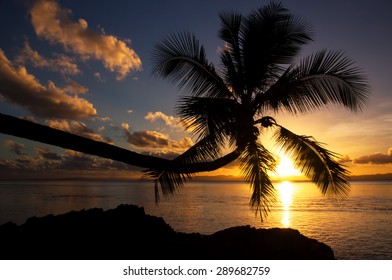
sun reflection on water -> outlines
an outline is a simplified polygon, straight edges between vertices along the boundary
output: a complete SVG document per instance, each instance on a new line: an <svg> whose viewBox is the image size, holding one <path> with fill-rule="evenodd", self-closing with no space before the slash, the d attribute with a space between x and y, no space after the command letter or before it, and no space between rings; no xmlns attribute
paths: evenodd
<svg viewBox="0 0 392 280"><path fill-rule="evenodd" d="M291 223L290 216L290 210L292 202L293 192L294 186L290 182L286 181L279 183L276 188L278 192L278 197L281 203L283 211L282 219L281 222L284 227L289 227Z"/></svg>

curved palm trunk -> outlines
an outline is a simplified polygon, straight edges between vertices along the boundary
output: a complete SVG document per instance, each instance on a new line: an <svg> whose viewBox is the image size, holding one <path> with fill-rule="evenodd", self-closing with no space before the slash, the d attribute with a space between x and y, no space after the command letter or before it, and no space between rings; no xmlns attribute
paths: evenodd
<svg viewBox="0 0 392 280"><path fill-rule="evenodd" d="M7 134L51 145L113 160L125 163L131 165L146 168L164 170L182 173L194 173L215 170L235 160L239 155L239 151L236 150L220 158L213 161L187 164L179 164L172 160L141 154L125 149L106 143L97 141L52 128L36 123L0 113L0 133Z"/></svg>

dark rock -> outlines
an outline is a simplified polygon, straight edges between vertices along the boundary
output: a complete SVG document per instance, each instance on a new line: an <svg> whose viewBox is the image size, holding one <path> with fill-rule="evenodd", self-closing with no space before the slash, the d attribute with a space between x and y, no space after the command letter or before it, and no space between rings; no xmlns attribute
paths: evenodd
<svg viewBox="0 0 392 280"><path fill-rule="evenodd" d="M276 228L270 229L258 229L247 226L235 227L220 231L212 235L207 237L208 248L214 259L238 259L238 256L246 256L251 259L334 259L334 254L331 248L323 243L317 241L306 237L296 230L287 228L285 229Z"/></svg>
<svg viewBox="0 0 392 280"><path fill-rule="evenodd" d="M313 239L309 239L293 229L256 229L249 226L234 227L217 232L211 235L191 234L176 232L161 218L144 214L144 209L133 205L121 205L116 208L105 211L97 208L87 210L75 211L56 216L50 215L38 218L34 217L28 219L25 224L19 226L10 222L0 226L0 238L1 242L0 259L148 259L334 259L334 253L330 247Z"/></svg>

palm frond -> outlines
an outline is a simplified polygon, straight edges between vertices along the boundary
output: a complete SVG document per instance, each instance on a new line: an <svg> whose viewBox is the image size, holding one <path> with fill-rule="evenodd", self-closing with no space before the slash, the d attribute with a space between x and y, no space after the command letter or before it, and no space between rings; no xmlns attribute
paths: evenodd
<svg viewBox="0 0 392 280"><path fill-rule="evenodd" d="M179 33L181 34L171 36L163 40L155 47L152 58L153 62L153 73L164 78L170 78L172 83L178 84L179 87L184 89L194 96L231 96L231 92L227 88L220 76L217 73L213 65L208 62L204 48L195 37L195 36L189 33Z"/></svg>
<svg viewBox="0 0 392 280"><path fill-rule="evenodd" d="M175 159L178 162L185 164L200 162L204 162L213 161L221 155L221 151L222 147L215 137L210 135L205 137L199 141L186 151Z"/></svg>
<svg viewBox="0 0 392 280"><path fill-rule="evenodd" d="M154 182L155 202L158 203L160 199L160 189L162 194L166 197L175 193L175 192L183 187L186 180L191 178L193 174L187 174L169 171L153 169L149 169L144 171L144 176L143 174L142 180L153 180Z"/></svg>
<svg viewBox="0 0 392 280"><path fill-rule="evenodd" d="M229 137L233 134L232 130L235 119L238 104L233 99L221 98L193 97L183 97L176 107L176 112L180 117L187 130L190 130L193 135L202 138L209 136L209 137L213 137L221 144Z"/></svg>
<svg viewBox="0 0 392 280"><path fill-rule="evenodd" d="M324 148L321 143L318 142L311 137L297 135L283 127L280 125L274 136L276 141L284 151L287 154L292 158L295 166L315 183L324 195L333 195L339 197L346 197L349 192L349 172L341 165L337 161L339 155Z"/></svg>
<svg viewBox="0 0 392 280"><path fill-rule="evenodd" d="M340 104L354 111L360 110L363 106L369 95L369 86L361 70L353 65L353 61L348 58L340 51L329 51L324 50L317 53L313 56L307 58L302 61L298 69L293 69L301 74L299 80L304 83L311 96L313 97L314 103L325 104L329 101L335 103Z"/></svg>
<svg viewBox="0 0 392 280"><path fill-rule="evenodd" d="M224 156L215 159L210 161L202 161L188 160L188 164L181 155L176 159L172 160L166 168L158 169L150 169L145 171L145 174L142 179L153 179L155 183L155 193L156 203L159 199L159 185L161 186L162 192L166 195L173 194L175 190L180 189L184 184L184 182L198 172L211 171L218 169L232 162L238 158L241 153L241 149L237 148Z"/></svg>
<svg viewBox="0 0 392 280"><path fill-rule="evenodd" d="M222 71L222 75L226 84L231 87L232 93L236 100L241 100L245 91L245 82L244 73L242 65L236 62L234 57L235 55L230 50L224 49L220 56L223 67Z"/></svg>
<svg viewBox="0 0 392 280"><path fill-rule="evenodd" d="M220 156L220 148L214 137L205 137L175 159L167 166L168 170L149 169L144 171L143 180L153 180L155 184L155 199L157 203L159 200L159 186L164 196L167 196L182 188L186 180L191 178L194 174L190 172L178 172L174 170L170 170L170 165L185 165L200 162L208 162L214 160Z"/></svg>
<svg viewBox="0 0 392 280"><path fill-rule="evenodd" d="M269 151L259 143L256 141L251 141L241 155L240 159L241 161L241 169L247 183L249 183L252 190L252 194L250 204L256 215L259 214L261 219L267 216L270 210L270 205L276 200L274 187L267 173L270 170L275 170L276 164L275 159Z"/></svg>
<svg viewBox="0 0 392 280"><path fill-rule="evenodd" d="M236 49L238 53L239 52L240 42L240 34L241 26L243 21L243 17L241 14L237 13L232 13L224 12L219 15L221 22L221 27L219 31L219 38L221 38L230 48L231 49ZM241 61L237 61L238 63Z"/></svg>
<svg viewBox="0 0 392 280"><path fill-rule="evenodd" d="M363 73L358 67L354 66L353 61L348 58L340 51L329 51L323 50L302 60L298 66L289 67L276 83L264 94L259 96L257 102L260 107L267 106L278 112L282 107L294 114L307 112L312 110L317 109L330 103L341 105L351 110L356 111L361 110L365 103L370 93L369 86Z"/></svg>
<svg viewBox="0 0 392 280"><path fill-rule="evenodd" d="M234 94L242 94L244 87L244 82L243 59L241 45L241 40L240 40L243 18L241 14L233 13L221 13L220 16L221 24L221 28L219 32L219 36L225 43L224 48L220 56L223 67L222 71L225 78L225 82L232 87Z"/></svg>
<svg viewBox="0 0 392 280"><path fill-rule="evenodd" d="M306 21L289 13L280 3L270 3L270 4L251 13L244 21L244 27L242 31L242 42L244 65L244 70L246 74L246 84L248 92L253 92L254 89L262 87L269 83L270 80L281 74L282 70L280 65L291 64L303 45L311 40L312 34L310 26Z"/></svg>

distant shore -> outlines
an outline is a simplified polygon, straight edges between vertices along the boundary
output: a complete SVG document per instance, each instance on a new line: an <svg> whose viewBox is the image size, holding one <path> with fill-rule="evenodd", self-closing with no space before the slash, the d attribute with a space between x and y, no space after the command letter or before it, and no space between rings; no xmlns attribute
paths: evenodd
<svg viewBox="0 0 392 280"><path fill-rule="evenodd" d="M0 238L3 246L0 252L0 259L138 259L304 259L335 259L333 251L329 246L314 239L308 238L295 229L258 229L248 226L240 226L226 229L210 235L203 235L199 233L183 233L174 231L162 218L146 215L143 208L132 205L121 205L114 209L105 210L98 208L71 212L57 216L49 215L40 218L34 217L29 218L25 224L19 225L9 222L0 226Z"/></svg>
<svg viewBox="0 0 392 280"><path fill-rule="evenodd" d="M144 182L148 182L148 180L140 180L140 178L123 178L125 177L108 178L104 177L102 178L92 177L94 178L86 177L65 177L47 178L49 177L41 178L33 178L0 178L0 180L7 181L121 181ZM219 175L215 176L197 176L189 180L191 183L192 181L199 182L203 181L206 182L244 182L243 178L237 176L227 175ZM350 176L350 181L392 181L392 173L386 173L384 174L376 174L354 175ZM287 181L300 182L309 182L311 180L299 178L289 177L278 179L276 178L271 181L276 182Z"/></svg>

